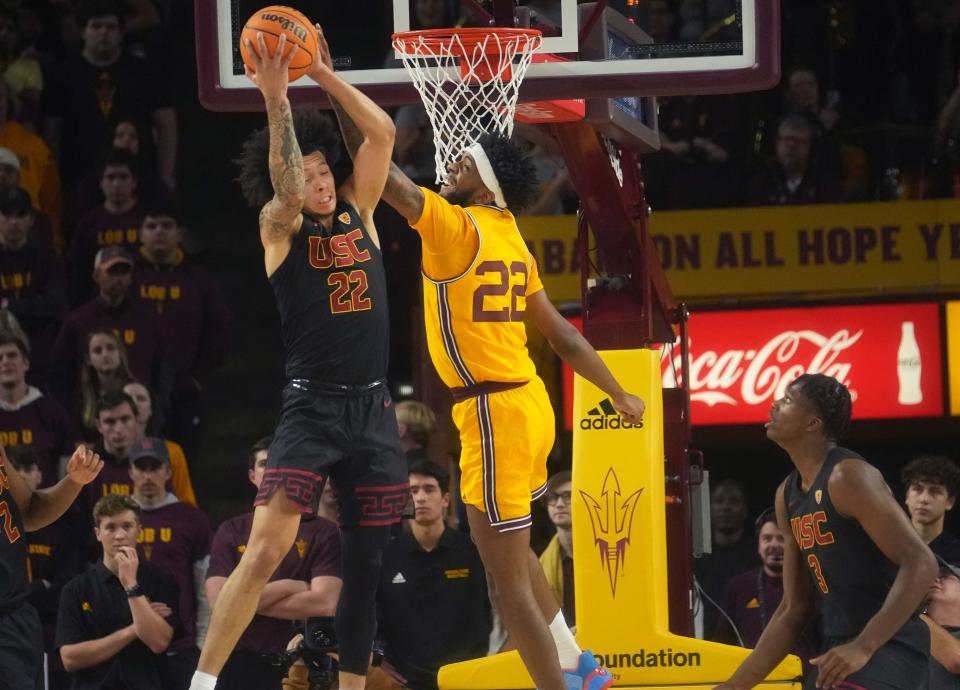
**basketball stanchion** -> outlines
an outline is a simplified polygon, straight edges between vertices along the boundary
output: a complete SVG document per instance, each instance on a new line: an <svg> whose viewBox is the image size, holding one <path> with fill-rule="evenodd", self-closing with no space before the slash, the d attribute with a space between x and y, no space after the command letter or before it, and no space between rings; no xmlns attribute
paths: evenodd
<svg viewBox="0 0 960 690"><path fill-rule="evenodd" d="M653 338L641 345L604 343L600 354L615 377L645 400L647 407L643 425L574 425L573 528L578 643L609 668L618 687L652 690L705 690L727 680L750 650L673 634L669 627L664 468L664 410L659 351L648 347ZM437 181L441 180L448 164L482 133L495 132L510 137L521 83L540 40L539 32L520 29L436 29L394 34L393 43L418 90L434 129ZM635 152L651 149L656 141L637 139L634 150L623 152L617 144L581 116L553 126L592 225L607 225L604 241L598 243L611 266L619 250L619 263L649 283L645 289L662 299L673 300L658 267L632 263L638 256L649 258L649 239L637 224L638 207L625 188L641 186L634 171L620 169L621 159L639 170ZM441 667L438 679L439 688L461 690L532 688L533 684L516 651ZM757 688L772 690L799 688L800 660L790 655ZM607 397L596 387L577 376L573 410L578 417L595 414ZM671 325L666 324L655 343L672 341ZM615 207L612 216L597 212L597 206ZM622 331L640 331L636 317ZM656 136L654 117L645 126Z"/></svg>

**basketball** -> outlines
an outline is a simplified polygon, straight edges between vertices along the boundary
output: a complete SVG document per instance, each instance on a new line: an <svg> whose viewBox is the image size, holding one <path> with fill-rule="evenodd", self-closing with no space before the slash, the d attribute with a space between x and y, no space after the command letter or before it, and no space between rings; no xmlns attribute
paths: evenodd
<svg viewBox="0 0 960 690"><path fill-rule="evenodd" d="M287 46L284 56L296 45L300 48L288 67L288 75L291 82L305 74L313 63L317 52L317 43L316 30L308 18L300 12L292 8L284 6L269 6L255 12L247 21L240 35L240 50L242 59L251 71L255 71L255 65L246 45L247 38L251 43L251 50L257 51L257 33L262 32L268 55L273 55L281 36L285 34Z"/></svg>

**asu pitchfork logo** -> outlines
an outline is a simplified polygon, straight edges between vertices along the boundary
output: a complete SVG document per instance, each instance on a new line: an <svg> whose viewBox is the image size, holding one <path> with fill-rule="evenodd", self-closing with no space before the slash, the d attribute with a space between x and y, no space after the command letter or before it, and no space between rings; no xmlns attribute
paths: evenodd
<svg viewBox="0 0 960 690"><path fill-rule="evenodd" d="M578 491L586 504L594 536L594 542L600 551L601 565L607 572L612 593L615 598L617 584L621 569L624 565L626 551L629 544L635 509L643 490L639 489L621 500L621 488L616 474L611 466L603 482L599 500L582 490Z"/></svg>

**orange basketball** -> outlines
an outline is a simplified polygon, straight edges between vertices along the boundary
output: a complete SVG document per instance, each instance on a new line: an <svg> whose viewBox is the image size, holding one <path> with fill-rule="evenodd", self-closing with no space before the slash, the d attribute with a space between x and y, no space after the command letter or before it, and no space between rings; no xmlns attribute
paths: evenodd
<svg viewBox="0 0 960 690"><path fill-rule="evenodd" d="M256 64L252 61L246 45L246 39L250 40L253 52L257 50L257 33L262 32L268 55L273 55L281 36L286 35L286 44L285 57L295 44L300 48L288 67L289 81L293 81L305 74L314 61L317 51L317 40L316 31L310 20L300 12L292 8L284 6L268 6L254 13L247 21L241 33L240 42L240 50L243 61L254 72Z"/></svg>

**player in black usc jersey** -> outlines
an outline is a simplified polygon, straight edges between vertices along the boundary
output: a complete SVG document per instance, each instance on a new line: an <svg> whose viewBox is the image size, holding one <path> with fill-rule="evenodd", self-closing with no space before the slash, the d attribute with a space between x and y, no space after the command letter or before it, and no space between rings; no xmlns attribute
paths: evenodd
<svg viewBox="0 0 960 690"><path fill-rule="evenodd" d="M851 402L849 390L836 379L819 374L805 374L796 379L774 404L766 428L768 437L788 452L795 469L779 487L776 497L777 520L782 531L793 536L784 543L784 597L753 651L721 690L742 690L758 684L785 656L814 610L814 596L819 597L823 638L823 653L811 660L814 669L804 686L842 690L913 690L924 686L929 660L929 631L915 614L938 573L934 555L918 536L878 470L855 453L837 445L850 424Z"/></svg>
<svg viewBox="0 0 960 690"><path fill-rule="evenodd" d="M78 447L68 462L66 476L53 487L32 491L9 461L0 446L0 565L0 686L25 690L40 690L43 650L41 623L36 611L27 601L30 591L27 570L27 543L25 532L36 531L53 523L73 504L83 487L96 477L103 465L99 456L85 447Z"/></svg>
<svg viewBox="0 0 960 690"><path fill-rule="evenodd" d="M257 498L252 529L244 555L220 591L191 690L212 690L225 661L255 612L264 585L293 544L302 512L312 512L326 479L332 479L340 504L343 580L337 615L341 689L363 689L375 630L375 598L382 554L392 526L400 520L408 491L406 468L393 406L385 382L389 351L386 282L373 213L382 193L392 155L394 124L372 101L334 74L320 57L330 53L318 25L319 51L309 76L347 109L363 134L363 142L353 157L353 174L337 187L331 167L335 162L338 140L332 121L316 112L292 113L287 94L287 67L296 47L283 59L284 37L271 57L260 35L250 49L258 55L255 72L246 71L264 95L269 127L253 134L245 146L240 181L248 201L262 206L259 222L266 272L277 300L286 352L287 383L282 396L282 408Z"/></svg>

